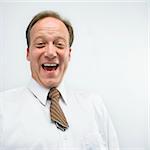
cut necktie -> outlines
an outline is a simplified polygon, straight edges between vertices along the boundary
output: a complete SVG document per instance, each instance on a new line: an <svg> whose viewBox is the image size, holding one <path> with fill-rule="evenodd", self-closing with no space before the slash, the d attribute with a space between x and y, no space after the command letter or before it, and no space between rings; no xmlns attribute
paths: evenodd
<svg viewBox="0 0 150 150"><path fill-rule="evenodd" d="M56 124L57 128L58 128L63 131L65 131L69 126L67 122L66 118L59 104L59 100L61 97L61 95L59 91L55 88L51 88L49 93L48 94L48 99L52 100L51 101L50 110L50 114L52 122L54 122Z"/></svg>

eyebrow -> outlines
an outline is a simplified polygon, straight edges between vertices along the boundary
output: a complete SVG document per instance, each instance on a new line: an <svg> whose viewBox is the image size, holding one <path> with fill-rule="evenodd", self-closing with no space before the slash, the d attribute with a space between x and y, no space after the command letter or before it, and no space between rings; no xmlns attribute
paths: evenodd
<svg viewBox="0 0 150 150"><path fill-rule="evenodd" d="M43 40L44 39L46 38L42 36L38 36L32 41L34 42L39 39Z"/></svg>
<svg viewBox="0 0 150 150"><path fill-rule="evenodd" d="M45 39L44 40L48 39L44 36L40 36L42 35L38 36L32 41L34 42L39 39L41 40ZM55 36L52 38L56 39L60 39L64 41L64 42L68 42L67 41L64 37L60 36Z"/></svg>

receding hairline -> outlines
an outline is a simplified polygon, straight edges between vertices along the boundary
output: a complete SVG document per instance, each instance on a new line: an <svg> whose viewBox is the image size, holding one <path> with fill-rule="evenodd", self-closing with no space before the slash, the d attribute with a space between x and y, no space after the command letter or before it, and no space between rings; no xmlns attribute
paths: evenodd
<svg viewBox="0 0 150 150"><path fill-rule="evenodd" d="M48 19L56 20L62 24L68 33L69 36L69 32L68 29L64 23L64 22L59 19L58 19L54 17L46 16L48 17L43 18L39 20L35 23L34 24L31 28L30 31L30 33L35 26L36 25L38 25L36 24L44 20L50 18ZM50 24L52 24L51 20L50 22L49 20ZM48 26L47 28L49 28ZM53 26L52 25L52 27L53 27ZM55 26L54 25L54 27L55 27Z"/></svg>
<svg viewBox="0 0 150 150"><path fill-rule="evenodd" d="M52 19L56 20L61 23L61 26L62 24L64 29L65 27L65 31L61 32L58 31L58 34L54 34L54 37L60 39L65 40L63 41L68 42L69 45L69 40L70 36L69 38L69 32L67 28L64 23L60 20L56 18L52 17L45 17L45 18L38 20L32 27L30 31L30 41L31 39L32 32L34 32L34 29L36 33L36 30L38 29L35 29L36 27L37 24L45 19L49 18ZM44 38L42 34L43 28L42 26L40 30L39 28L38 31L42 30L41 31L41 34L40 32L37 34L37 38L35 35L35 40L33 37L33 41L37 40L38 38L42 38L43 39ZM55 28L56 27L55 24L59 24L57 22L54 24L55 25L50 27L50 26L45 27L46 28L50 29L48 28L53 28L54 27ZM52 24L51 20L47 21L51 23L49 24ZM49 32L53 34L53 29L52 31ZM57 28L55 31L57 32ZM67 35L66 33L67 31Z"/></svg>
<svg viewBox="0 0 150 150"><path fill-rule="evenodd" d="M61 16L60 15L60 14L54 11L48 10L44 11L43 11L34 16L30 22L26 30L27 47L28 46L30 45L30 32L31 30L37 22L46 18L51 17L49 18L53 18L57 20L58 20L64 24L69 34L69 45L71 46L73 42L74 38L74 33L73 28L71 22L67 19Z"/></svg>

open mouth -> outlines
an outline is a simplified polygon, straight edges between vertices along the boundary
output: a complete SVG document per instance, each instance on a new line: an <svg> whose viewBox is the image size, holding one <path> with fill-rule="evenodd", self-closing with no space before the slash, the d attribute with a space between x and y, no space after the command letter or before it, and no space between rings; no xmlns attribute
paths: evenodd
<svg viewBox="0 0 150 150"><path fill-rule="evenodd" d="M46 64L42 64L42 68L47 71L53 71L57 69L59 65L60 64L52 63L44 63Z"/></svg>

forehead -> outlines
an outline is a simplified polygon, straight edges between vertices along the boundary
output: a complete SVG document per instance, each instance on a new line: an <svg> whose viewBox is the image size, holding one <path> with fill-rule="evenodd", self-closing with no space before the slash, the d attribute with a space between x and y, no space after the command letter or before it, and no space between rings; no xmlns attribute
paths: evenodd
<svg viewBox="0 0 150 150"><path fill-rule="evenodd" d="M69 34L68 30L63 22L58 19L51 17L48 17L44 18L36 22L33 26L30 33L31 37L33 34L33 37L36 36L44 34L46 35L47 34L58 34L59 36L63 36L65 38L69 38Z"/></svg>

